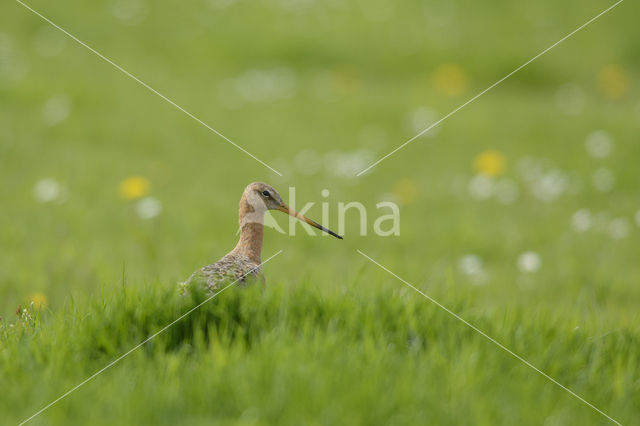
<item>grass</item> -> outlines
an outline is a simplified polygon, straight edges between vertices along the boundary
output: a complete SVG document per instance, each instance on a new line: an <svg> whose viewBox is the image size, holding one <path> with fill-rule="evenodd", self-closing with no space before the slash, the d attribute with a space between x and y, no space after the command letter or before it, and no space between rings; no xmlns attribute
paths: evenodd
<svg viewBox="0 0 640 426"><path fill-rule="evenodd" d="M338 202L360 201L368 208L368 236L360 236L357 212L348 213L344 241L299 233L294 237L266 229L263 258L285 251L266 266L267 287L227 291L36 418L34 424L103 423L146 424L181 422L235 424L327 423L548 424L608 424L604 418L356 253L358 248L474 324L625 425L640 417L638 360L640 331L638 160L640 40L635 29L638 6L628 0L442 123L437 132L419 139L360 178L333 172L343 155L382 157L430 123L419 113L443 116L612 4L588 0L578 8L547 0L524 5L515 2L407 1L304 2L264 1L137 2L141 10L117 0L53 4L37 0L27 3L283 173L280 178L13 2L3 4L0 15L0 338L1 419L11 424L21 421L193 306L195 298L178 296L175 285L199 267L221 258L235 243L237 203L245 184L259 179L275 186L287 199L287 187L295 187L297 206L314 201L308 216L320 220L323 202L329 203L328 227L336 227ZM518 196L506 204L497 197L477 198L469 188L477 172L473 161L485 150L496 150L506 159L506 168L490 182L515 186ZM142 176L152 184L148 193L163 206L159 216L145 220L136 213L138 200L122 199L117 188L129 176ZM401 208L401 236L381 238L371 234L377 201L394 200ZM613 150L604 159L590 156L584 145L588 137L601 129L611 136ZM39 202L33 191L46 178L62 185L64 194L51 202ZM445 64L454 64L463 77L453 93L435 77ZM524 272L517 266L520 254L533 250L543 262L536 272ZM567 183L555 198L543 199L539 187L555 176ZM481 258L483 281L458 266L466 254ZM590 211L590 228L580 233L572 224L577 211ZM255 83L255 76L281 76L275 93ZM613 187L602 190L593 180L603 168L614 177ZM300 163L300 151L313 149L319 170ZM566 88L576 93L578 109L566 108ZM47 306L39 310L29 301L44 298Z"/></svg>
<svg viewBox="0 0 640 426"><path fill-rule="evenodd" d="M279 287L264 291L257 287L230 290L209 302L47 411L37 422L89 421L96 424L127 423L209 423L298 423L301 417L324 423L410 423L426 421L442 424L477 423L605 423L604 418L458 321L402 286L385 293L364 293L356 282L330 292L305 283L286 291ZM157 330L203 299L203 294L179 296L176 290L158 290L157 286L142 288L126 286L110 290L87 305L70 304L57 314L28 312L12 328L3 323L2 382L11 383L3 395L2 408L12 423L23 419ZM463 294L438 294L441 301L549 374L625 424L637 417L640 407L637 399L628 397L638 392L639 338L638 329L622 328L612 332L594 316L581 317L540 311L534 313L520 309L478 314Z"/></svg>

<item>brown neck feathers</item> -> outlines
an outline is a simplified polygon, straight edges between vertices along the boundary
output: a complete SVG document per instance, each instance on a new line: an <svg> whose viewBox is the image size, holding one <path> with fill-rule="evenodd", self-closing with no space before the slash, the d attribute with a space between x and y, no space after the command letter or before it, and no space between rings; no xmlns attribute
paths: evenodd
<svg viewBox="0 0 640 426"><path fill-rule="evenodd" d="M238 243L233 251L246 256L253 261L257 263L261 263L261 251L263 242L264 226L263 228L264 211L257 212L254 208L247 200L243 193L239 208L239 222L241 229L241 234Z"/></svg>

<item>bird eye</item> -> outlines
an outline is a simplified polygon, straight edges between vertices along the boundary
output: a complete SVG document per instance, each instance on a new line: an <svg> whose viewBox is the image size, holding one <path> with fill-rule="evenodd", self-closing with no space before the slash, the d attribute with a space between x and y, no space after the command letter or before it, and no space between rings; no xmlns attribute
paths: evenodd
<svg viewBox="0 0 640 426"><path fill-rule="evenodd" d="M269 191L266 190L261 193L266 197L270 196L270 195Z"/></svg>

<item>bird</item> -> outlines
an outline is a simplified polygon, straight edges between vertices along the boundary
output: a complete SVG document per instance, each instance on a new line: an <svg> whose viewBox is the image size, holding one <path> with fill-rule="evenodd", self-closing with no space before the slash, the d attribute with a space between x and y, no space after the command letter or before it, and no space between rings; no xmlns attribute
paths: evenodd
<svg viewBox="0 0 640 426"><path fill-rule="evenodd" d="M269 210L277 210L288 214L314 227L339 239L344 238L312 220L307 218L286 205L278 192L271 186L263 182L253 182L246 186L240 200L238 218L240 229L240 236L237 244L233 250L216 262L196 270L182 285L186 287L194 283L203 283L209 291L215 291L222 283L232 281L242 285L253 279L257 278L264 283L265 279L262 269L261 253L264 233L264 215Z"/></svg>

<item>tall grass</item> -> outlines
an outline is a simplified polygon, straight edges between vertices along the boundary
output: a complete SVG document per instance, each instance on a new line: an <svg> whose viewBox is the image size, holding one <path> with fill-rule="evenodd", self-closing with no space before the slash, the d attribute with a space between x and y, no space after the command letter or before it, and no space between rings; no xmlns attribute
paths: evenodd
<svg viewBox="0 0 640 426"><path fill-rule="evenodd" d="M403 288L388 294L380 291L368 293L319 289L305 283L287 291L280 287L233 288L217 296L41 415L34 423L62 423L76 420L102 424L114 422L171 424L176 422L254 424L266 423L295 424L303 418L317 423L403 424L428 421L445 424L540 423L545 421L602 423L604 418L423 298ZM15 421L28 416L197 304L206 296L195 290L184 296L162 285L114 288L88 304L69 303L60 313L24 311L16 322L2 321L1 382L13 384L6 388L0 406L7 419ZM520 308L491 313L475 313L463 296L440 294L446 305L618 420L630 422L639 415L640 334L637 329L621 328L605 335L598 334L607 326L593 316L576 328L576 319L567 314L546 312L525 315Z"/></svg>

